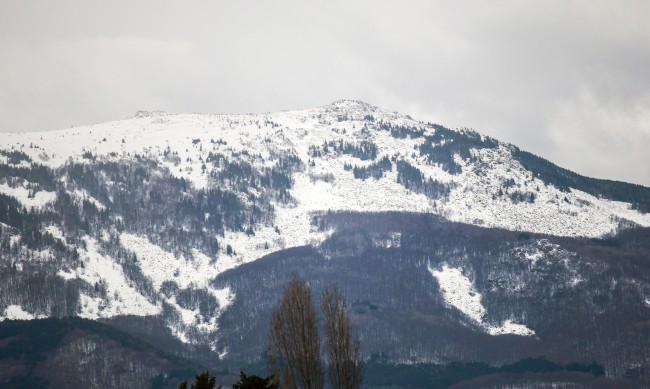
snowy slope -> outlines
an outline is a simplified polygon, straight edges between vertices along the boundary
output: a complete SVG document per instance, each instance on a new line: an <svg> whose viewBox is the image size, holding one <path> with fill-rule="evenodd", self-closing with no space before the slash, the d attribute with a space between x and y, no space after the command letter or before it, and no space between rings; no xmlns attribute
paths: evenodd
<svg viewBox="0 0 650 389"><path fill-rule="evenodd" d="M498 143L496 147L470 149L471 159L454 153L453 160L463 171L451 172L439 163L432 162L419 149L440 130L434 126L357 101L342 100L320 108L274 113L242 115L140 113L126 120L46 132L3 134L0 149L25 153L33 160L12 165L4 155L0 156L4 164L26 168L40 164L57 171L68 163L89 164L99 161L138 164L142 157L154 161L174 177L188 179L195 189L216 188L234 193L248 207L259 199L268 199L273 212L269 219L253 223L254 233L227 228L218 236L219 252L211 256L194 248L191 253L179 256L154 243L152 237L122 231L114 226L100 233L119 240L121 249L134 253L139 271L152 286L146 293L134 286L120 265L97 247L97 237L85 237L79 250L82 266L61 269L57 274L66 281L81 280L91 285L101 284L106 296L81 294L78 315L91 318L103 318L121 315L157 315L166 310L176 311L177 319L167 321L168 328L181 340L189 343L201 341L218 330L218 317L236 297L226 288L216 288L210 284L220 273L284 248L321 243L333 232L318 229L312 222L313 215L328 211L380 212L385 211L420 212L439 214L450 220L476 225L565 236L601 237L614 232L622 225L650 226L650 215L632 209L631 204L600 198L579 190L564 191L543 181L525 168L513 155L513 145ZM287 156L297 157L301 166L286 173L291 176L290 198L283 200L265 194L262 188L251 188L244 194L234 181L216 181L214 175L224 170L208 160L210 152L247 163L259 171L274 168ZM486 312L470 281L458 269L429 269L443 289L445 301L490 334L532 335L533 331L520 324L507 321L496 327L484 323ZM28 209L53 209L58 193L47 189L34 190L34 185L26 180L0 181L0 193L11 196ZM435 197L402 182L397 163L405 163L421 172L423 181L431 180L449 188L449 192ZM216 307L208 314L178 301L175 295L165 294L169 285L184 290L205 292L216 300ZM376 149L372 158L362 158L351 153L323 146L327 143L353 145L372 144ZM92 203L98 211L111 212L109 203L95 198L84 189L75 188L69 192L75 201ZM371 168L385 156L392 166L374 177L358 178L352 168ZM498 194L505 181L510 192L535 197L530 201L515 201L507 195ZM15 306L5 308L5 317L33 317ZM50 224L47 231L61 242L67 241L58 227ZM396 135L382 127L386 124L410 130L407 135ZM110 214L117 224L124 215ZM63 174L56 178L66 184L68 178ZM437 146L442 147L449 141L443 139Z"/></svg>
<svg viewBox="0 0 650 389"><path fill-rule="evenodd" d="M495 326L488 324L485 320L487 312L481 301L481 294L477 292L471 281L463 274L462 269L452 268L444 264L440 270L429 267L429 271L439 284L446 304L458 310L469 319L469 321L482 328L488 333L492 335L498 335L511 334L523 336L530 336L534 335L534 331L521 324L515 323L511 320L507 320L499 326Z"/></svg>
<svg viewBox="0 0 650 389"><path fill-rule="evenodd" d="M281 153L293 153L305 162L310 161L309 147L340 140L353 143L363 140L376 144L378 158L384 155L408 162L422 171L426 177L454 184L449 197L435 202L398 184L394 167L382 179L355 180L351 172L344 170L344 164L367 165L373 161L362 161L349 155L332 154L313 159L314 163L294 175L295 185L291 192L296 201L296 205L278 206L277 220L283 239L277 245L287 247L304 244L321 237L308 233L309 212L327 210L384 211L390 210L440 213L451 220L485 226L569 236L600 236L615 231L621 218L645 226L650 226L650 215L631 210L629 204L603 199L575 190L565 193L535 177L512 158L509 145L501 143L497 149L484 149L476 151L478 163L459 161L465 168L461 174L450 174L428 161L415 150L424 138L395 138L387 131L380 131L364 118L371 114L375 123L380 121L422 129L425 135L436 133L434 129L421 122L358 102L342 100L321 108L268 114L246 115L213 115L207 114L173 115L161 113L141 113L132 119L55 131L35 133L11 133L4 135L1 148L22 150L36 161L52 167L62 166L69 158L80 160L84 152L119 159L139 154L162 160L161 155L167 147L179 153L177 162L163 161L174 175L187 178L197 187L209 186L209 175L201 171L202 161L210 150L235 155L244 151L260 158L250 158L255 166L267 166ZM508 199L493 199L494 190L506 179L513 179L518 187L535 189L536 201L514 203ZM15 195L27 206L39 206L51 199L53 194L40 192L35 199L27 199L21 188L12 188L2 185L0 192ZM246 253L240 248L244 261L259 256L260 252ZM210 140L222 140L224 144L213 144ZM337 121L344 114L348 120Z"/></svg>

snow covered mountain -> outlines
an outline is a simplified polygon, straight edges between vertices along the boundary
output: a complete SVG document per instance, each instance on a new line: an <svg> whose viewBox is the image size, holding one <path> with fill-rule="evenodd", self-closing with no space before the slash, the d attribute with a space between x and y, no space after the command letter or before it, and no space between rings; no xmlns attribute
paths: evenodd
<svg viewBox="0 0 650 389"><path fill-rule="evenodd" d="M3 134L0 143L0 319L76 316L113 322L136 333L146 327L139 318L156 318L172 342L191 347L207 347L224 358L250 359L260 349L235 344L239 319L226 317L243 301L249 301L255 285L242 289L241 272L299 247L312 246L319 265L332 258L365 257L364 250L395 250L409 246L427 251L426 259L406 256L436 289L424 292L442 312L473 332L498 339L503 335L534 339L547 325L525 315L534 296L528 285L551 300L556 291L584 286L589 299L602 284L591 279L596 270L586 268L594 253L567 246L616 242L618 234L650 227L650 187L583 177L510 145L466 129L448 129L356 101L342 100L320 108L265 114L235 115L192 114L174 115L161 112L138 112L132 119L55 131ZM468 225L468 237L485 230L503 245L489 249L489 258L500 254L498 277L478 270L470 257L488 256L482 245L458 242L427 246L432 238L419 232L406 233L406 225L379 232L362 223L354 228L364 234L352 243L339 235L350 224L335 215L368 215L433 215L442 223ZM650 314L650 271L628 279L621 275L612 282L634 285L634 298L644 317ZM448 360L440 353L414 348L393 352L396 359ZM286 278L282 266L273 268L274 280L261 278L269 294ZM525 297L510 310L499 306L497 299L507 295L508 304ZM255 328L262 330L267 310L262 309ZM276 298L271 295L258 306L269 308ZM553 273L552 282L536 275ZM341 285L359 298L363 294ZM598 275L610 264L602 262ZM609 308L595 305L592 311ZM420 239L416 245L408 237Z"/></svg>
<svg viewBox="0 0 650 389"><path fill-rule="evenodd" d="M283 164L294 164L288 172L292 183L288 190L291 201L272 201L275 212L275 225L282 228L286 247L301 245L312 239L321 240L319 236L307 236L310 212L328 210L429 212L442 215L451 220L478 225L559 235L596 237L615 232L622 223L650 226L650 214L638 212L638 201L649 202L648 189L629 185L627 191L643 193L637 197L591 190L570 177L549 177L544 168L533 168L541 161L514 147L466 129L450 130L438 125L431 125L357 101L341 100L322 108L258 115L171 115L160 112L138 112L133 119L56 131L4 134L2 146L5 150L25 153L32 160L20 159L8 166L28 167L38 163L55 170L71 162L89 164L97 158L103 161L137 161L145 158L155 161L173 177L186 179L194 188L203 189L217 186L241 193L236 183L219 174L235 163L258 174ZM26 207L40 207L54 200L55 192L34 188L31 198L27 181L21 186L4 184L1 192L18 197ZM270 248L265 251L241 254L248 259L274 250ZM81 192L76 197L86 197L101 207L101 203ZM261 225L259 231L269 232Z"/></svg>

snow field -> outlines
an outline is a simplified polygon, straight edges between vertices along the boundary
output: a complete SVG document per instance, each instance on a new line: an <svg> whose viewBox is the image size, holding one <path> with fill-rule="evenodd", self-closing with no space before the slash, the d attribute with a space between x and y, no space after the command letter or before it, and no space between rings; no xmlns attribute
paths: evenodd
<svg viewBox="0 0 650 389"><path fill-rule="evenodd" d="M37 192L32 196L30 198L30 190L29 190L23 186L19 186L14 188L4 183L0 183L0 193L16 198L25 208L30 209L32 208L39 209L52 202L56 199L56 193L44 191L42 190Z"/></svg>
<svg viewBox="0 0 650 389"><path fill-rule="evenodd" d="M536 333L522 324L515 323L511 320L507 320L499 326L492 326L486 322L487 312L481 301L481 294L477 292L471 280L462 273L462 269L454 268L444 264L440 270L431 267L427 268L438 283L446 304L458 310L472 322L482 328L489 334L494 336L499 335L511 334L523 336L532 336Z"/></svg>
<svg viewBox="0 0 650 389"><path fill-rule="evenodd" d="M6 307L3 315L0 316L0 322L7 320L29 320L45 318L48 316L46 315L35 315L26 311L19 305L12 304Z"/></svg>
<svg viewBox="0 0 650 389"><path fill-rule="evenodd" d="M61 166L69 157L83 162L82 154L87 151L101 156L116 155L118 159L139 154L162 160L161 153L169 147L178 154L178 163L164 162L174 176L187 178L199 189L209 185L207 174L202 172L201 166L208 152L213 150L227 154L246 152L263 157L252 162L256 167L269 166L277 154L291 152L300 157L305 165L310 158L308 151L310 146L321 146L324 142L342 140L353 144L365 139L377 145L379 158L385 155L407 161L421 170L425 177L456 185L448 199L439 200L434 208L431 201L396 184L394 170L379 180L358 180L342 169L345 162L361 166L372 162L358 160L346 155L328 155L315 160L316 165L294 175L296 185L291 193L298 201L298 207L309 210L278 210L304 219L309 212L328 210L383 211L388 210L439 213L454 221L487 226L565 236L596 237L615 232L622 218L644 226L650 226L650 214L643 214L631 209L629 204L601 199L579 191L564 193L532 177L511 155L510 146L501 144L497 149L474 150L479 164L469 164L459 160L464 169L460 175L450 175L438 166L429 164L416 149L423 139L394 139L388 131L378 130L375 122L364 121L365 115L372 115L375 120L425 129L425 135L435 132L423 123L356 101L342 100L321 108L265 114L235 115L140 113L133 119L55 131L32 133L8 133L4 142L6 148L16 147L39 162L54 167ZM517 183L515 189L533 193L538 197L534 203L514 203L507 198L492 198L505 178L512 178ZM55 194L39 191L34 199L27 198L27 191L0 185L0 192L13 195L26 205L41 207L54 199ZM309 188L301 174L334 174L335 180L331 183L320 182ZM278 226L282 230L293 230L292 224ZM294 245L294 238L286 238L284 245ZM311 230L304 228L299 235L308 236ZM313 239L308 237L297 241L300 245ZM212 144L211 140L224 140L226 144ZM279 214L278 220L293 220ZM345 116L348 120L338 121L339 116ZM367 123L370 129L362 130Z"/></svg>
<svg viewBox="0 0 650 389"><path fill-rule="evenodd" d="M59 271L58 275L67 280L79 278L91 285L103 285L106 290L107 298L92 297L82 294L79 302L80 306L79 316L90 319L106 318L121 315L145 316L161 314L161 306L153 304L135 289L127 279L120 265L116 263L110 258L99 253L97 243L93 238L85 238L87 249L79 252L85 266L68 271Z"/></svg>
<svg viewBox="0 0 650 389"><path fill-rule="evenodd" d="M173 281L181 289L190 288L207 290L215 297L219 304L219 313L223 312L232 302L235 297L229 287L221 288L214 288L210 284L219 274L238 265L236 261L225 255L221 256L215 261L195 249L190 259L183 256L178 257L153 244L146 238L124 233L119 236L122 246L136 254L138 263L143 273L152 283L159 293L162 285L165 281ZM218 316L208 318L204 318L198 309L191 310L181 307L176 300L175 296L167 297L160 293L161 297L178 312L181 320L177 323L169 324L169 328L176 337L186 343L192 343L192 339L189 334L193 328L205 334L210 334L218 331Z"/></svg>

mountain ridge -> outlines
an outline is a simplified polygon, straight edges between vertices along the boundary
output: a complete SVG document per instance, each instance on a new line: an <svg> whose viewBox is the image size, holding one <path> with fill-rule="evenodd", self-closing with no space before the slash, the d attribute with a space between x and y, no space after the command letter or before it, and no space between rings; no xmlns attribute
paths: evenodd
<svg viewBox="0 0 650 389"><path fill-rule="evenodd" d="M216 360L251 362L261 352L255 331L263 331L265 320L294 257L302 276L318 285L339 281L358 307L357 323L366 324L367 352L385 351L395 361L466 362L479 357L492 364L514 361L489 349L500 344L511 344L523 359L530 351L551 353L566 338L545 314L579 335L580 327L568 315L566 308L556 305L558 295L583 304L581 321L607 317L607 324L586 328L604 338L619 314L630 334L638 336L634 326L650 313L650 275L644 269L645 232L650 225L650 187L584 177L511 145L466 129L453 129L420 121L358 101L340 100L324 107L275 113L238 115L139 113L132 119L47 132L7 134L0 143L0 319L78 316L108 322L138 337L153 329L172 352L204 356L211 353ZM634 363L647 364L636 354L616 364L595 350L593 354L612 376L623 377ZM418 337L438 329L449 336L449 342L414 339L403 317L411 317L418 322ZM373 301L367 291L380 286L366 276L371 273L391 287L394 295L380 293L386 301ZM390 330L394 337L386 342L375 334ZM620 311L618 305L634 308L634 316ZM358 279L340 277L347 270Z"/></svg>
<svg viewBox="0 0 650 389"><path fill-rule="evenodd" d="M37 152L30 153L29 150L21 150L28 153L32 158L41 156L48 160L41 160L41 162L53 167L59 166L65 163L68 156L76 156L77 160L85 153L104 155L111 154L116 158L126 157L132 153L136 154L150 152L152 148L157 148L159 153L165 150L166 142L173 141L178 143L189 143L186 138L181 142L178 136L174 136L170 134L161 134L157 136L150 132L158 130L165 133L164 130L187 131L193 142L197 140L208 141L198 136L206 135L205 131L198 131L197 127L203 129L207 127L212 135L223 135L233 131L228 131L228 126L246 125L245 121L255 121L259 125L260 121L267 127L275 128L281 124L273 122L274 118L282 120L282 115L289 115L283 119L287 121L284 125L288 131L293 130L293 134L287 134L290 143L298 137L295 132L305 126L305 131L320 132L316 138L320 141L326 141L336 139L347 139L351 142L357 142L369 137L372 143L372 136L357 132L349 137L336 133L327 134L327 128L323 129L323 125L319 123L307 123L303 126L304 122L317 116L326 118L318 120L331 124L332 120L341 120L351 118L360 126L370 122L363 120L372 116L374 125L370 124L368 131L378 132L384 119L391 120L389 129L397 138L392 145L388 141L383 150L378 151L386 156L390 155L391 148L409 142L400 142L399 137L403 137L402 141L410 140L412 136L421 135L428 130L428 137L433 140L439 141L440 147L433 147L432 153L445 152L439 161L434 160L422 161L422 158L427 158L426 152L420 143L420 154L425 154L418 162L409 157L410 151L402 147L401 153L397 153L397 158L403 159L421 171L424 178L430 177L442 182L454 180L448 173L453 173L458 171L461 165L454 160L455 156L461 154L463 159L467 161L473 157L470 150L486 150L503 147L511 150L508 157L516 161L500 161L508 168L514 163L525 161L534 166L544 165L545 170L534 172L542 178L541 182L545 184L553 184L562 192L566 192L568 188L567 182L553 182L548 179L549 174L543 172L549 170L555 170L554 177L569 172L565 169L558 171L555 165L539 162L540 158L521 151L513 146L483 136L471 130L449 130L442 126L418 122L388 111L382 110L362 102L346 100L341 100L320 108L305 110L286 111L281 113L252 115L248 114L234 115L213 115L209 114L203 115L165 115L179 120L166 126L161 118L152 119L150 123L142 123L142 120L148 120L152 118L143 118L133 121L122 121L109 123L95 130L96 136L92 136L93 126L67 130L60 130L59 138L51 140L46 148L55 149L63 142L63 138L73 136L80 137L79 132L84 131L90 139L78 142L82 147L76 149L61 150L58 157L56 151L52 157L44 151L45 155ZM203 161L199 159L201 154L189 152L191 149L186 148L187 153L181 156L178 164L182 170L178 171L171 169L171 164L168 165L172 174L189 180L199 187L206 187L208 179L206 174L201 174ZM460 134L459 138L476 138L483 143L491 143L491 147L471 147L477 145L462 145L458 150L454 150L454 141L451 142L452 147L445 147L445 139L435 136L436 131L443 131L447 134ZM447 212L466 213L452 216L456 220L472 223L474 218L480 219L481 215L468 209L467 204L454 204L454 207L448 207ZM284 149L300 154L299 158L304 162L310 158L304 149L304 145L294 145L290 144ZM33 135L23 134L26 138L22 142L18 141L11 146L23 145L27 142L38 145L37 141L44 136L35 134ZM634 205L638 203L637 199L632 196L621 196L611 195L607 197L616 200L620 198ZM233 143L241 143L233 147L245 152L250 144L250 139L244 142L240 138ZM148 139L143 139L140 145L135 144L130 147L126 142L129 134L133 138L145 138L145 132ZM645 192L639 201L643 201L642 210L646 209L650 196ZM499 158L503 159L509 152L492 152L493 155L483 157ZM362 167L368 163L348 157L349 162ZM398 134L399 128L410 129L415 129L415 134L404 133ZM577 178L582 181L591 179L572 173L573 181ZM443 171L431 171L431 165L443 166ZM109 132L117 127L123 131L120 136ZM314 175L321 174L325 175L332 172L318 172L318 166L314 166ZM636 191L648 192L650 189L644 190L642 186L634 185ZM251 136L249 127L248 132L240 131L240 137ZM241 123L231 123L232 118L246 119ZM128 133L141 126L141 134ZM259 131L258 136L269 135L269 131ZM217 122L213 123L212 118L220 118L223 122ZM644 218L643 225L648 225L650 218ZM330 130L337 131L336 121L334 126L330 126ZM583 196L578 196L580 200L591 201ZM256 151L265 152L264 148L257 147ZM315 141L310 146L322 146ZM410 146L417 146L419 141L414 141ZM524 229L529 226L523 225L515 228ZM587 185L574 185L585 189ZM546 231L563 234L563 231ZM423 135L425 139L419 140L426 142L427 135ZM535 177L529 180L532 186ZM500 183L491 182L492 187ZM633 184L622 184L625 188ZM373 118L372 113L376 114L379 118ZM535 194L530 191L526 191L528 195ZM580 234L586 234L584 227ZM97 133L103 129L105 133L97 134ZM102 141L111 145L101 145ZM487 220L488 225L495 222ZM282 146L273 143L273 147ZM610 232L614 230L613 226L610 226ZM173 119L166 118L167 123ZM522 172L531 170L524 168ZM509 175L503 175L505 180ZM475 188L478 183L472 183ZM610 181L616 185L617 181ZM597 234L603 234L606 232L598 232ZM193 128L194 132L187 129ZM191 144L196 147L196 142ZM118 153L121 148L123 153ZM638 223L638 218L633 221ZM541 162L549 162L542 159ZM536 223L530 223L533 227ZM421 199L420 203L426 202ZM461 202L459 198L455 201ZM51 137L52 132L48 132ZM149 141L149 146L145 143ZM192 163L188 160L192 158ZM597 195L595 200L599 200ZM292 146L296 149L291 150ZM459 210L454 208L462 208Z"/></svg>

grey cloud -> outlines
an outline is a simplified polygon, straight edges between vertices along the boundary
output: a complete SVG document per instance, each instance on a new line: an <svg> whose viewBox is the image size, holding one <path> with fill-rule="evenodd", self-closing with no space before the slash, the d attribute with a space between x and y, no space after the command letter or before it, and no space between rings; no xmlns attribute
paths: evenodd
<svg viewBox="0 0 650 389"><path fill-rule="evenodd" d="M161 109L173 112L260 112L318 106L340 98L354 98L420 118L452 126L466 126L507 141L586 175L650 184L650 158L644 150L650 145L650 26L645 19L650 13L650 3L643 1L498 1L332 1L328 2L284 1L187 1L97 2L70 1L1 2L0 20L0 131L51 129L128 117L139 109Z"/></svg>

